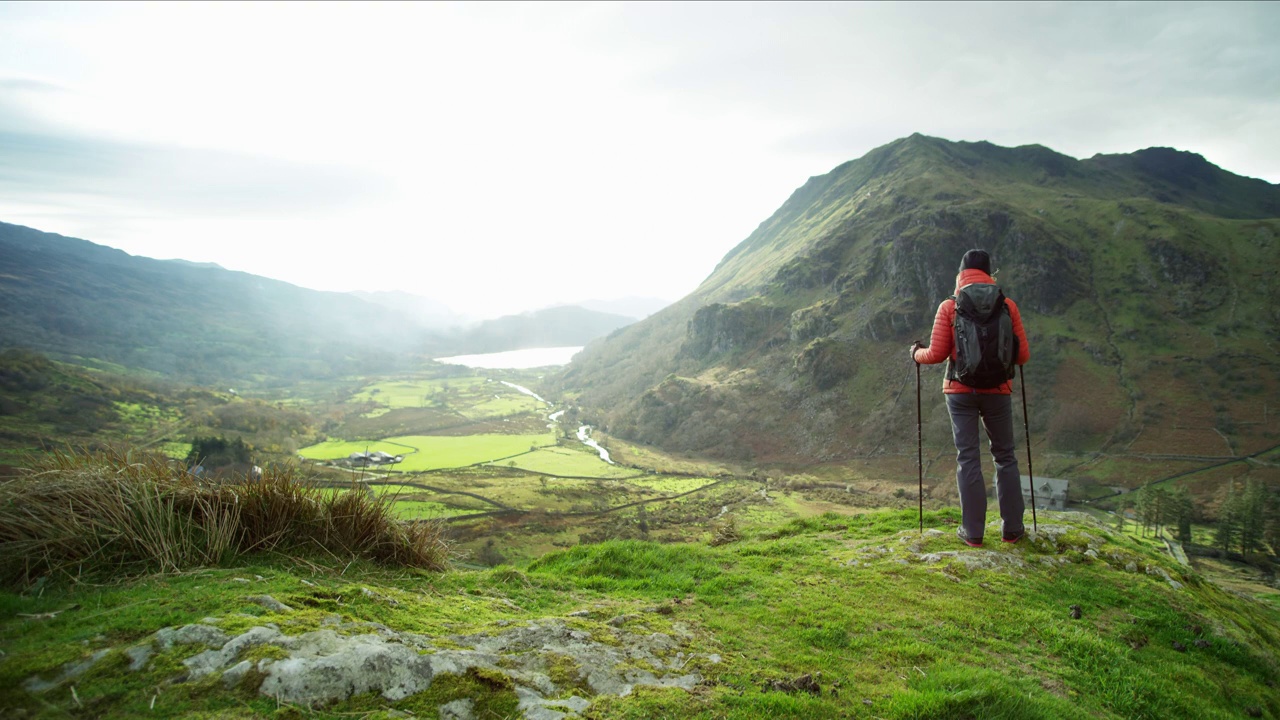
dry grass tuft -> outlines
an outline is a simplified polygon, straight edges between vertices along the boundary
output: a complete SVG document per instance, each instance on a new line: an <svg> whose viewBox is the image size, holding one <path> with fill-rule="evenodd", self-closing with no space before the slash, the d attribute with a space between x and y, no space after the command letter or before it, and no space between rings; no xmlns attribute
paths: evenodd
<svg viewBox="0 0 1280 720"><path fill-rule="evenodd" d="M708 543L712 546L719 546L735 542L741 539L742 535L733 516L730 516L722 522L713 525L712 532L712 537Z"/></svg>
<svg viewBox="0 0 1280 720"><path fill-rule="evenodd" d="M449 549L440 523L403 523L393 516L390 499L360 490L336 493L303 482L292 468L266 470L259 481L211 482L197 480L158 454L109 450L59 452L34 461L20 476L0 482L0 584L23 584L50 572L74 576L174 571L225 564L246 553L277 551L321 551L340 558L363 558L386 564L441 570L448 568Z"/></svg>

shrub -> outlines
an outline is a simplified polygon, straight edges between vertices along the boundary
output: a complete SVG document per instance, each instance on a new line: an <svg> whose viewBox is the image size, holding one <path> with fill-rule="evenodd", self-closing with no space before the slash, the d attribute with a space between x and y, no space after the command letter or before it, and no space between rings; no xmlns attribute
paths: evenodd
<svg viewBox="0 0 1280 720"><path fill-rule="evenodd" d="M270 551L321 551L336 557L363 558L386 564L442 570L448 566L448 549L440 522L403 523L393 516L390 497L379 497L361 490L333 493L303 481L292 468L266 470L260 480L213 483L199 481L158 454L111 451L65 451L35 460L17 477L0 483L0 584L21 584L50 572L70 575L170 571L227 563L246 553Z"/></svg>
<svg viewBox="0 0 1280 720"><path fill-rule="evenodd" d="M733 516L729 516L724 522L714 525L712 532L712 537L709 544L713 546L719 546L735 542L741 539L742 535Z"/></svg>

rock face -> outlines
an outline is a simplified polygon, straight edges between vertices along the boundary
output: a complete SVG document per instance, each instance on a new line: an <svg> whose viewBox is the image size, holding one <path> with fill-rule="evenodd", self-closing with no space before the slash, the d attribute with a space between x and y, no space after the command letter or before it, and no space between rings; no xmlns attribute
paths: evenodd
<svg viewBox="0 0 1280 720"><path fill-rule="evenodd" d="M753 347L772 341L782 341L786 340L784 322L790 319L790 313L756 300L734 304L712 304L699 309L687 325L687 338L680 352L697 359L703 359Z"/></svg>
<svg viewBox="0 0 1280 720"><path fill-rule="evenodd" d="M657 632L633 632L624 628L644 626L637 616L619 616L625 619L592 632L569 625L570 619L548 618L490 632L444 637L450 647L441 649L431 637L393 630L376 623L350 622L331 617L322 629L288 636L273 625L253 627L233 637L209 623L157 630L148 643L123 650L134 671L143 669L154 653L186 647L206 647L182 661L188 673L177 681L196 681L219 674L224 686L247 688L281 701L312 707L367 693L376 693L393 702L426 690L440 675L458 675L474 669L506 678L515 691L523 717L533 720L557 720L584 712L595 695L628 696L636 686L674 687L692 691L702 676L687 669L696 656L685 651L689 633L682 625L676 636ZM83 673L111 652L105 649L89 660L65 668L55 679L30 678L27 690L41 693ZM465 698L448 702L439 708L441 718L471 718L474 702ZM705 656L701 662L719 663L719 656Z"/></svg>

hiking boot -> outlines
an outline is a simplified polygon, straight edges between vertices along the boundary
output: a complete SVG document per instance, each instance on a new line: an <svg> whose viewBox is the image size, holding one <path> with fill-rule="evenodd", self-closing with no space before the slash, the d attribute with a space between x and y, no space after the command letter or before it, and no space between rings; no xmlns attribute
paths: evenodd
<svg viewBox="0 0 1280 720"><path fill-rule="evenodd" d="M957 528L957 536L967 545L971 547L982 547L983 543L982 537L976 537L976 538L968 536L962 526Z"/></svg>
<svg viewBox="0 0 1280 720"><path fill-rule="evenodd" d="M1021 530L1015 531L1004 531L1002 534L1002 541L1008 543L1017 543L1023 539L1026 535L1025 529Z"/></svg>

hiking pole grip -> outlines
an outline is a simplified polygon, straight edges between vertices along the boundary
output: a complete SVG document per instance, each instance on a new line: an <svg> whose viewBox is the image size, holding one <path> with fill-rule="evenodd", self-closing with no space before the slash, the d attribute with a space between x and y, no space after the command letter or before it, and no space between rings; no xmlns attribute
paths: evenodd
<svg viewBox="0 0 1280 720"><path fill-rule="evenodd" d="M922 430L921 387L920 364L915 362L917 385L917 428L918 450L918 495L919 517L919 528L921 535L923 532L923 476L922 453Z"/></svg>
<svg viewBox="0 0 1280 720"><path fill-rule="evenodd" d="M1036 514L1036 505L1034 487L1034 477L1032 464L1031 445L1029 430L1029 423L1027 413L1027 406L1025 384L1025 369L1019 366L1019 376L1021 389L1024 423L1024 429L1026 436L1026 443L1028 459L1028 474L1033 516L1033 528L1038 534L1038 524Z"/></svg>

